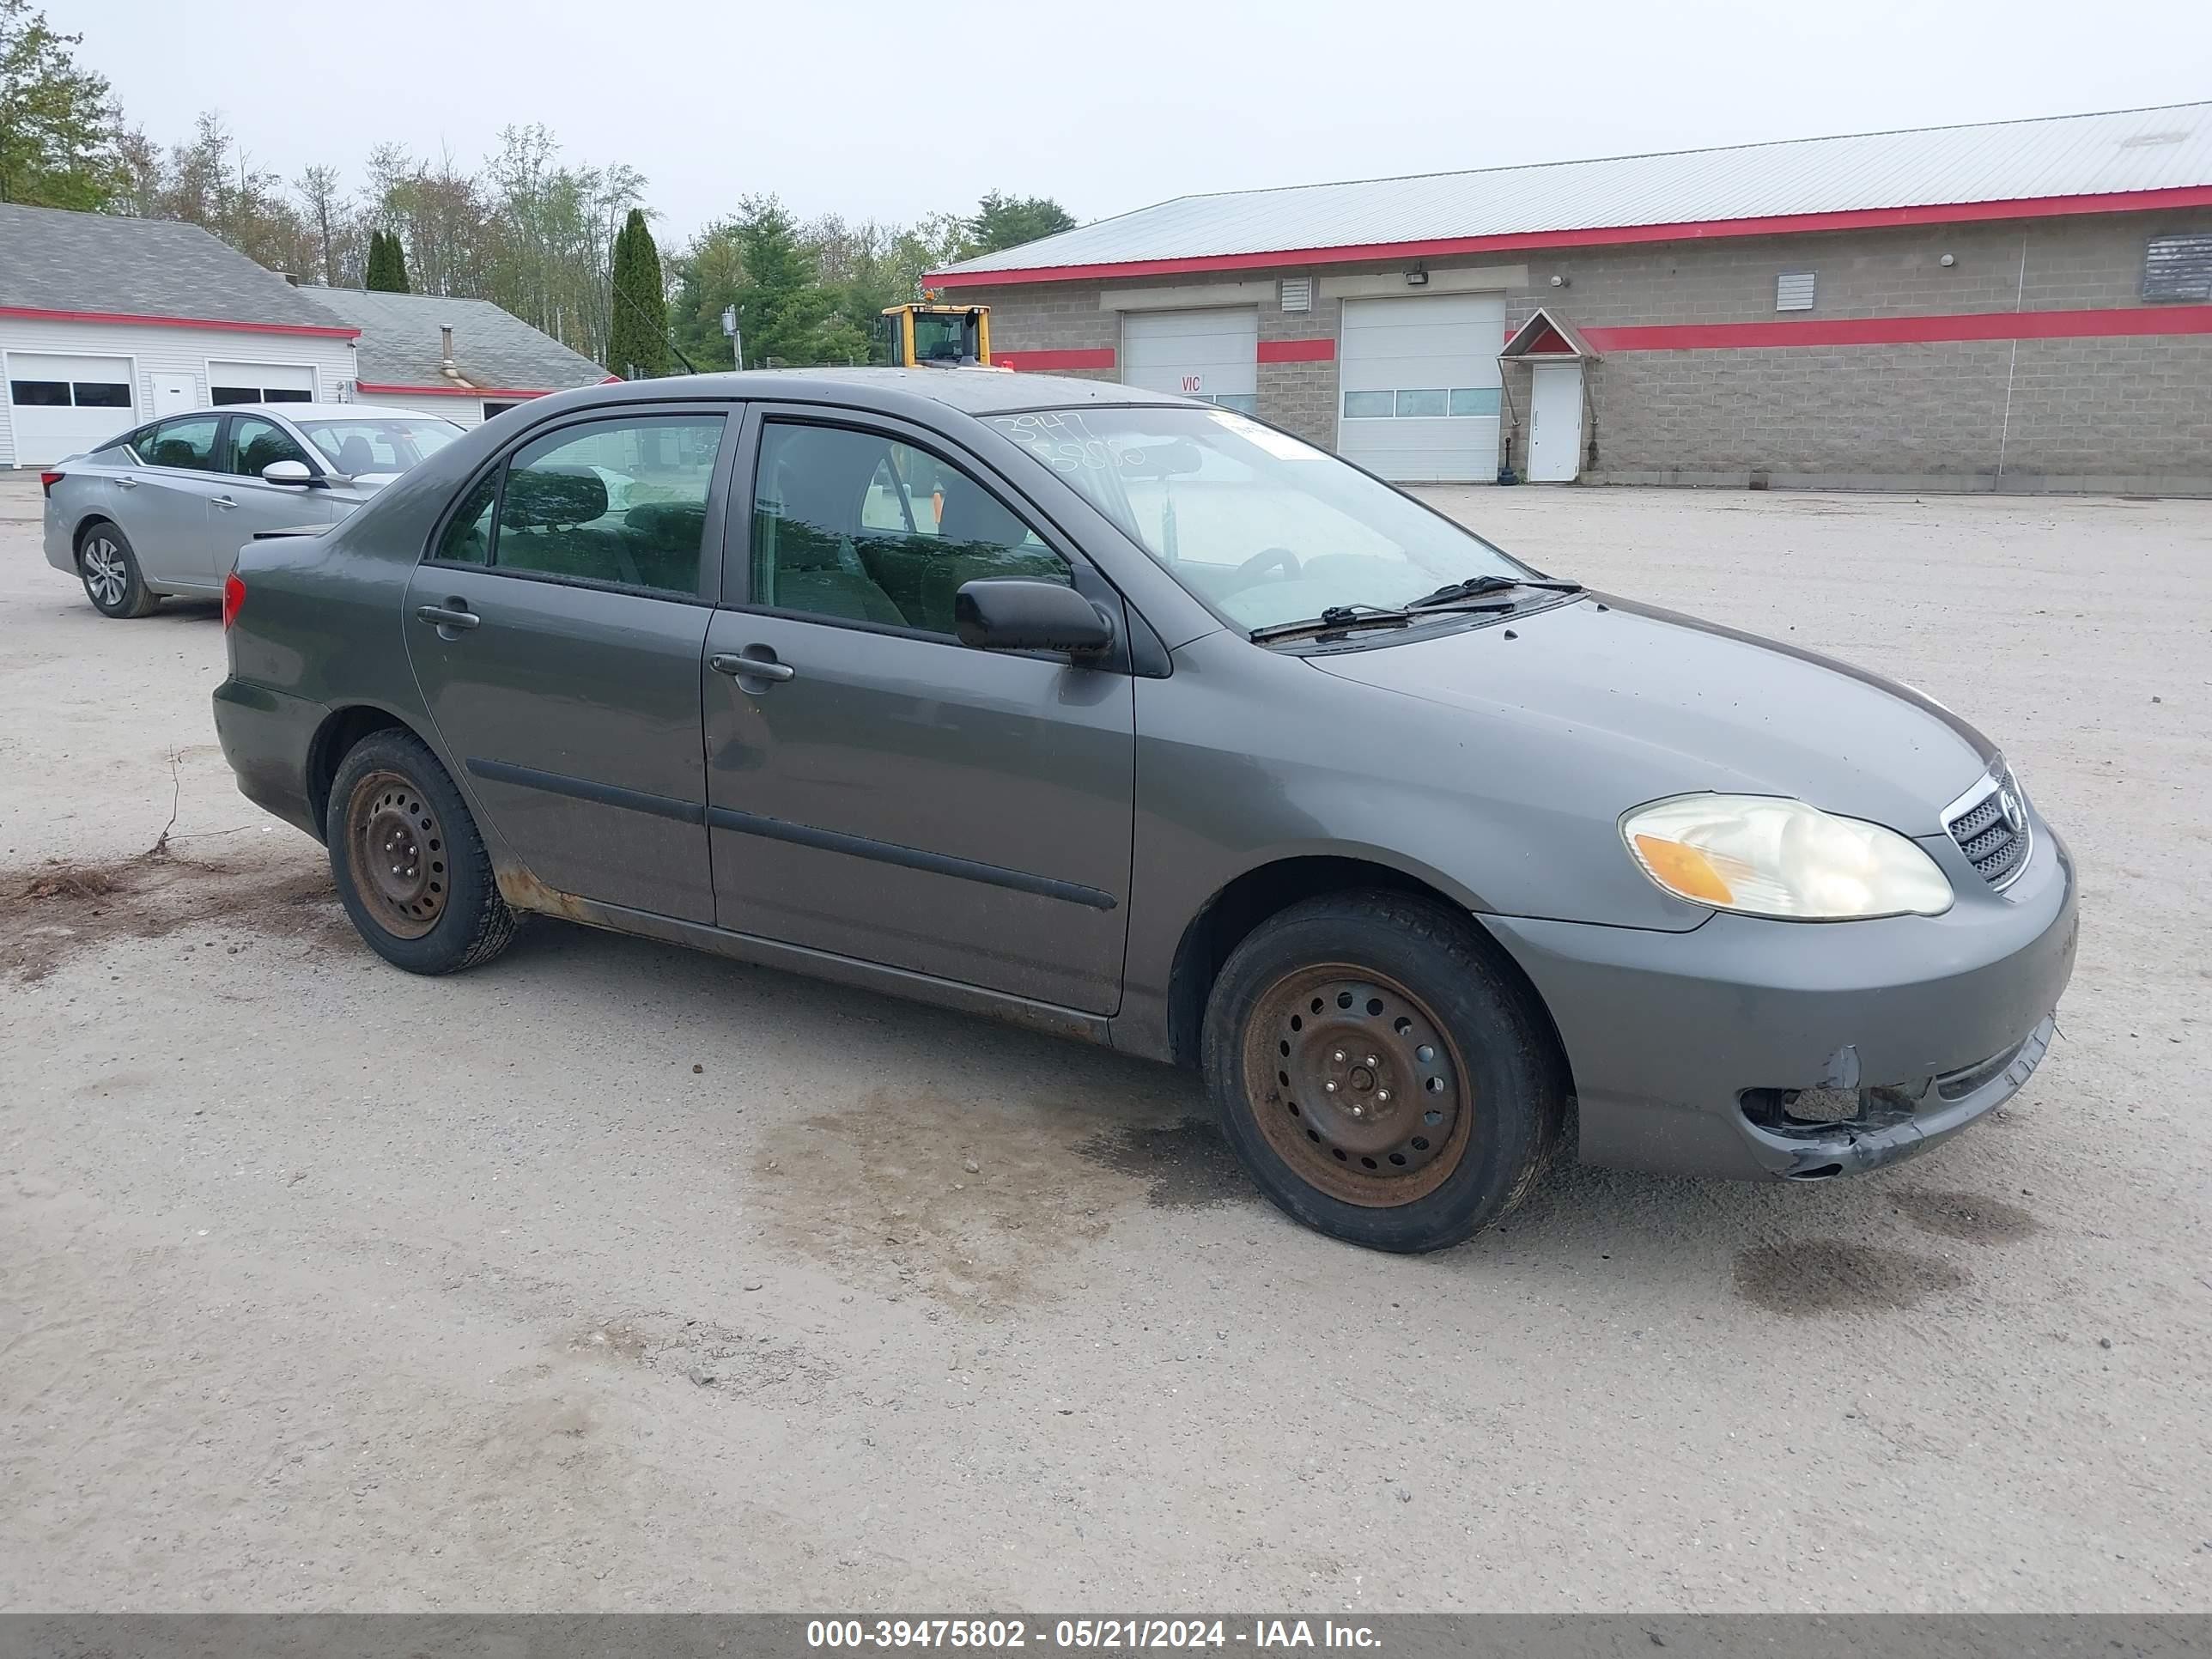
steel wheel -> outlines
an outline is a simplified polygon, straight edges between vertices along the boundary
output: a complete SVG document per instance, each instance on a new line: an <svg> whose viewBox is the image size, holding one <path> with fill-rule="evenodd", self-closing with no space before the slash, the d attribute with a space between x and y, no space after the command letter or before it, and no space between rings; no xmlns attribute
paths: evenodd
<svg viewBox="0 0 2212 1659"><path fill-rule="evenodd" d="M1245 1030L1243 1071L1255 1117L1267 1143L1299 1177L1329 1197L1371 1208L1409 1204L1437 1189L1459 1165L1469 1145L1473 1115L1467 1069L1437 1018L1421 1000L1388 976L1350 964L1327 963L1298 969L1279 979L1257 998Z"/></svg>
<svg viewBox="0 0 2212 1659"><path fill-rule="evenodd" d="M449 890L444 831L428 798L409 779L393 770L377 769L362 776L348 799L345 842L358 878L357 887L379 925L399 939L418 939L430 933L443 913Z"/></svg>
<svg viewBox="0 0 2212 1659"><path fill-rule="evenodd" d="M86 591L95 605L107 611L120 608L131 583L131 574L127 556L118 544L104 533L94 533L84 544L82 559L82 577Z"/></svg>

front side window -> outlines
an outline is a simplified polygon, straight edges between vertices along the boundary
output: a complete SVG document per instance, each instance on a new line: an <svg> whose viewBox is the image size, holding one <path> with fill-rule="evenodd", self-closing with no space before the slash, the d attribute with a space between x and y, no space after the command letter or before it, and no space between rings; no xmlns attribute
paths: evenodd
<svg viewBox="0 0 2212 1659"><path fill-rule="evenodd" d="M222 417L212 416L197 416L162 422L148 429L134 445L148 465L205 471L217 471L216 452Z"/></svg>
<svg viewBox="0 0 2212 1659"><path fill-rule="evenodd" d="M1399 607L1448 583L1484 574L1524 578L1532 571L1456 524L1319 449L1229 410L1139 406L1045 411L988 417L988 422L1078 490L1196 597L1234 625L1249 630L1315 617L1334 606Z"/></svg>
<svg viewBox="0 0 2212 1659"><path fill-rule="evenodd" d="M436 417L366 416L307 421L300 423L310 441L334 470L349 477L401 473L461 436L460 427Z"/></svg>
<svg viewBox="0 0 2212 1659"><path fill-rule="evenodd" d="M725 427L720 416L687 415L611 421L561 429L524 447L468 492L440 539L438 558L531 574L691 596L698 591L708 500Z"/></svg>
<svg viewBox="0 0 2212 1659"><path fill-rule="evenodd" d="M764 607L831 619L953 635L953 599L963 582L1016 576L1073 585L1070 567L994 495L964 470L933 454L884 435L853 428L770 422L762 437L752 530L752 601Z"/></svg>
<svg viewBox="0 0 2212 1659"><path fill-rule="evenodd" d="M231 444L233 460L228 471L245 477L258 477L264 468L277 461L290 460L307 465L309 457L290 434L263 416L246 416L234 418Z"/></svg>

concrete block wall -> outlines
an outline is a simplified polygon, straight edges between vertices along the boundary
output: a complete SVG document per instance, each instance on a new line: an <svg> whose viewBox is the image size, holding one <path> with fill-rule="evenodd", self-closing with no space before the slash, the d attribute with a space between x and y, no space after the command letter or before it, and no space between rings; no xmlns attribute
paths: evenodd
<svg viewBox="0 0 2212 1659"><path fill-rule="evenodd" d="M1585 477L1594 481L1742 484L1761 473L1776 484L2012 489L2106 488L2212 494L2212 337L2200 334L2046 340L1606 352L1586 376ZM1509 331L1548 304L1583 329L2138 307L2145 242L2154 234L2212 231L2212 211L2197 210L1534 252L1504 283ZM1119 313L1101 304L1102 284L1082 282L962 291L992 302L994 343L1005 349L1119 349ZM1338 339L1341 304L1322 291L1327 276L1403 273L1402 262L1152 279L1203 294L1265 277L1272 285L1257 306L1261 341ZM1339 377L1333 360L1259 365L1259 412L1313 442L1334 447ZM1500 459L1524 471L1528 371L1507 366ZM1775 278L1792 270L1815 273L1816 302L1811 312L1776 313ZM1273 281L1297 274L1315 277L1311 310L1284 313ZM1431 290L1462 266L1430 261Z"/></svg>

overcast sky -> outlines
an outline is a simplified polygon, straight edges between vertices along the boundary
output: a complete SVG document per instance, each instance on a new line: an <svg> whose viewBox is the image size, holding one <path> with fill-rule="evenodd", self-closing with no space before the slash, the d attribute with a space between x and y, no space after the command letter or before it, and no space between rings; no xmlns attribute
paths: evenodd
<svg viewBox="0 0 2212 1659"><path fill-rule="evenodd" d="M969 205L988 189L1054 196L1084 222L1191 192L2124 107L2212 97L2212 11L2204 1L1835 0L1813 4L1582 0L1547 27L1542 9L1445 1L1059 0L1059 3L875 3L575 0L393 0L288 7L221 0L41 0L52 24L83 34L82 59L110 77L130 120L165 142L185 136L198 111L220 109L257 164L284 173L327 161L357 184L368 149L386 139L474 165L507 124L545 123L575 161L627 162L645 173L663 244L681 240L750 192L777 192L796 212L902 220Z"/></svg>

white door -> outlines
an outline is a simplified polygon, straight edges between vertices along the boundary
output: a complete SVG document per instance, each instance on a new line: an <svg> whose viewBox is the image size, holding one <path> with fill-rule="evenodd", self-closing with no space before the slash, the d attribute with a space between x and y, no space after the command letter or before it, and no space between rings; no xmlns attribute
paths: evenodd
<svg viewBox="0 0 2212 1659"><path fill-rule="evenodd" d="M17 465L43 465L94 448L103 441L124 432L136 423L131 368L129 358L11 351L5 354L6 389Z"/></svg>
<svg viewBox="0 0 2212 1659"><path fill-rule="evenodd" d="M157 373L153 378L153 416L157 417L188 411L198 406L197 386L194 378L188 374Z"/></svg>
<svg viewBox="0 0 2212 1659"><path fill-rule="evenodd" d="M1249 413L1256 412L1257 312L1250 307L1188 311L1125 313L1122 324L1121 380L1127 386L1201 398Z"/></svg>
<svg viewBox="0 0 2212 1659"><path fill-rule="evenodd" d="M1468 294L1345 301L1340 348L1340 414L1338 446L1340 454L1388 479L1425 483L1494 481L1498 464L1500 375L1496 357L1505 339L1503 295Z"/></svg>
<svg viewBox="0 0 2212 1659"><path fill-rule="evenodd" d="M1530 482L1571 482L1578 476L1582 446L1583 374L1580 362L1536 366L1533 371L1527 476Z"/></svg>

